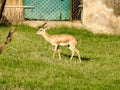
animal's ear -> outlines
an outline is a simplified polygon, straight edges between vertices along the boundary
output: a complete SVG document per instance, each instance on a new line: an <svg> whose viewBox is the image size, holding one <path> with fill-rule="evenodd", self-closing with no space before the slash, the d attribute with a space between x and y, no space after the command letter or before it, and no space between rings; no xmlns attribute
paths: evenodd
<svg viewBox="0 0 120 90"><path fill-rule="evenodd" d="M45 28L39 28L38 32L39 31L43 31L47 30L47 27L43 27Z"/></svg>
<svg viewBox="0 0 120 90"><path fill-rule="evenodd" d="M44 27L43 29L44 31L47 30L47 27Z"/></svg>

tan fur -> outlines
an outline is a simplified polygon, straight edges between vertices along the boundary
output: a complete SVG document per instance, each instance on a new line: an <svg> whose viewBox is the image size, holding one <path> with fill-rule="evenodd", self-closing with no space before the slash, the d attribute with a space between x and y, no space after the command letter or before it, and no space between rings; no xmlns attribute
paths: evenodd
<svg viewBox="0 0 120 90"><path fill-rule="evenodd" d="M72 52L72 54L70 59L71 61L73 57L75 52L77 53L79 60L81 63L81 59L80 56L79 51L75 46L77 45L77 41L75 37L71 35L67 34L60 34L50 35L44 30L46 29L41 28L38 32L37 30L37 34L43 36L45 40L49 42L50 43L55 46L53 56L54 59L56 51L58 51L59 57L60 60L61 58L61 57L58 47L60 46L64 46L69 45L69 47Z"/></svg>

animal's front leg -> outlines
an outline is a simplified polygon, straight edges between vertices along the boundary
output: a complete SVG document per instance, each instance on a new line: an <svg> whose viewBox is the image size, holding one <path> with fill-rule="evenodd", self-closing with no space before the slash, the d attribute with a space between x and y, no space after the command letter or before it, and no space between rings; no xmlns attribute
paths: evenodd
<svg viewBox="0 0 120 90"><path fill-rule="evenodd" d="M55 47L53 51L53 57L54 59L58 46L58 45L55 45Z"/></svg>
<svg viewBox="0 0 120 90"><path fill-rule="evenodd" d="M59 48L57 51L58 51L59 59L61 59L61 56Z"/></svg>

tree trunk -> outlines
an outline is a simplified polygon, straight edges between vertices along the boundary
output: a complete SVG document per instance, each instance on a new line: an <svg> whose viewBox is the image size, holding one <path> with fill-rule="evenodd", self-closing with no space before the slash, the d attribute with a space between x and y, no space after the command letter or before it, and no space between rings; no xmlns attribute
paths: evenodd
<svg viewBox="0 0 120 90"><path fill-rule="evenodd" d="M7 0L0 0L0 20L2 17L2 12L3 12L6 1Z"/></svg>

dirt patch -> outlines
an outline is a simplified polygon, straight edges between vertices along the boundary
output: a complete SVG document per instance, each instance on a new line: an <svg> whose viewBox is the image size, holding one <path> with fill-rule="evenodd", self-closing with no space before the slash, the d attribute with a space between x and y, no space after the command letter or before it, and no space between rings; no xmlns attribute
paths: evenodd
<svg viewBox="0 0 120 90"><path fill-rule="evenodd" d="M47 25L46 23L47 28L60 27L61 26L74 27L79 28L83 27L82 23L79 21L69 22L71 21L47 21ZM23 23L33 27L37 27L42 25L45 21L24 21Z"/></svg>

